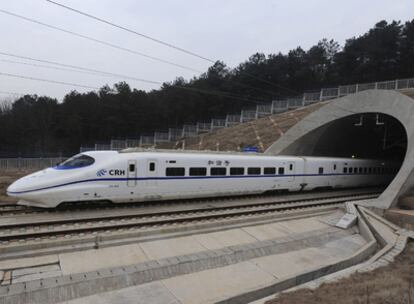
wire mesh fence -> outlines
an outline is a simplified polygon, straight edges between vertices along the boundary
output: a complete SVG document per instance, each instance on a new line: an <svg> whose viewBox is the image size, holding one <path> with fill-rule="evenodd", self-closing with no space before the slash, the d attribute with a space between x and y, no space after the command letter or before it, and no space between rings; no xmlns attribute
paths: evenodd
<svg viewBox="0 0 414 304"><path fill-rule="evenodd" d="M209 123L202 122L198 122L197 125L197 133L205 133L210 132L211 128L211 123L207 122Z"/></svg>
<svg viewBox="0 0 414 304"><path fill-rule="evenodd" d="M25 171L40 170L46 168L55 166L59 163L63 161L67 157L52 157L50 158L0 158L0 170L20 170Z"/></svg>
<svg viewBox="0 0 414 304"><path fill-rule="evenodd" d="M182 137L192 137L197 136L197 125L183 125L183 132Z"/></svg>
<svg viewBox="0 0 414 304"><path fill-rule="evenodd" d="M211 122L211 130L214 130L226 127L226 119L212 119Z"/></svg>

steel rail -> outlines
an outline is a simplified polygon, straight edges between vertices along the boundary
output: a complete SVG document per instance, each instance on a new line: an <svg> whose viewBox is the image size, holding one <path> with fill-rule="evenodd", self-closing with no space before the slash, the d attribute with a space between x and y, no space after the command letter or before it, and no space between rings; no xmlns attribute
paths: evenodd
<svg viewBox="0 0 414 304"><path fill-rule="evenodd" d="M309 208L335 208L352 199L353 200L374 198L378 196L377 194L372 194L368 195L360 195L346 196L339 198L313 199L312 200L294 201L283 204L277 203L255 204L227 207L214 207L210 209L202 210L189 210L154 214L150 215L146 214L140 218L136 215L115 215L108 217L98 217L94 219L83 219L79 221L68 220L60 221L59 226L49 225L52 223L45 223L41 227L34 225L22 225L11 223L8 227L6 224L3 228L9 227L0 233L0 241L5 242L54 236L64 236L70 233L87 233L147 226L166 225L198 221L223 219L244 216L249 216L273 213L275 212L280 213L286 211ZM74 225L72 227L62 226L70 223ZM16 231L12 231L11 228L20 228ZM80 223L87 223L83 227ZM24 231L28 229L32 231ZM104 220L108 222L101 222Z"/></svg>

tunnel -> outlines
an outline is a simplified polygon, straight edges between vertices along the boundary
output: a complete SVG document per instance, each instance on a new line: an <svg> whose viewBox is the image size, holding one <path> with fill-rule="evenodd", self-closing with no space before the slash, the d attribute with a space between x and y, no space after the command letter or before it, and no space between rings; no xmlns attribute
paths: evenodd
<svg viewBox="0 0 414 304"><path fill-rule="evenodd" d="M384 159L402 162L405 156L407 145L407 135L404 126L395 118L386 114L366 112L368 113L355 114L335 120L324 125L308 133L299 140L296 144L302 148L300 154L308 156L343 157L350 158Z"/></svg>
<svg viewBox="0 0 414 304"><path fill-rule="evenodd" d="M324 105L304 118L291 128L264 152L270 155L287 155L379 159L397 161L400 165L400 169L393 180L374 203L373 207L387 209L398 204L399 198L403 195L414 191L414 99L400 92L383 90L368 90L366 91L324 102Z"/></svg>

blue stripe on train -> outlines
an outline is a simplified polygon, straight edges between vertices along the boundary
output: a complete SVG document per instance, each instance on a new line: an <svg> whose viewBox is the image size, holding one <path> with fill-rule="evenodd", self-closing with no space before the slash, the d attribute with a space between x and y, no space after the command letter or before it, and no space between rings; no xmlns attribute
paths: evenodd
<svg viewBox="0 0 414 304"><path fill-rule="evenodd" d="M232 176L191 176L169 177L147 177L125 178L103 178L89 179L71 182L42 188L30 190L15 192L6 192L12 194L20 194L51 189L80 183L94 182L111 181L122 181L135 180L139 181L154 180L170 180L193 179L207 179L240 178L265 178L284 177L282 178L291 177L301 177L324 176L336 176L359 175L379 175L377 174L360 174L346 173L348 174L340 173L333 173L329 174L296 174L288 175L290 174L280 175L254 175Z"/></svg>

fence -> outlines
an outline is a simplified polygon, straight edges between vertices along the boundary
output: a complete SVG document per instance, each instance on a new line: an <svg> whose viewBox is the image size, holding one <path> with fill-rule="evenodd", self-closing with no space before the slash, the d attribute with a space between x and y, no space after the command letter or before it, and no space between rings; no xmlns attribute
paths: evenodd
<svg viewBox="0 0 414 304"><path fill-rule="evenodd" d="M0 158L0 170L18 170L27 171L38 170L43 169L48 167L52 167L66 159L65 157L54 157L52 158Z"/></svg>
<svg viewBox="0 0 414 304"><path fill-rule="evenodd" d="M135 146L152 146L158 143L175 141L187 137L192 137L202 133L211 132L215 130L227 127L231 127L240 123L254 120L263 117L297 108L317 102L337 98L367 90L373 89L396 90L414 88L414 77L407 79L399 79L390 81L345 85L329 88L323 88L319 91L307 92L298 97L281 100L274 100L268 104L257 105L254 109L242 110L240 114L227 114L225 119L219 118L214 118L209 122L199 122L194 125L185 125L180 128L171 128L166 132L154 132L154 136L141 136L139 140L112 140L107 144L97 144L93 147L81 147L79 151L101 150L108 147L112 150L119 150Z"/></svg>
<svg viewBox="0 0 414 304"><path fill-rule="evenodd" d="M197 125L183 125L183 130L182 137L193 137L198 135L197 130Z"/></svg>

